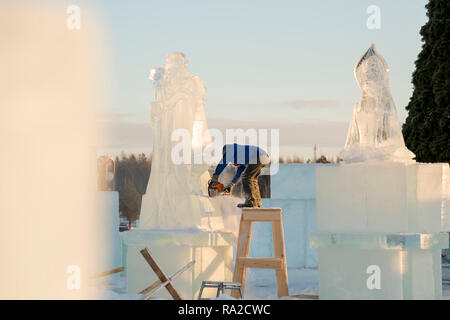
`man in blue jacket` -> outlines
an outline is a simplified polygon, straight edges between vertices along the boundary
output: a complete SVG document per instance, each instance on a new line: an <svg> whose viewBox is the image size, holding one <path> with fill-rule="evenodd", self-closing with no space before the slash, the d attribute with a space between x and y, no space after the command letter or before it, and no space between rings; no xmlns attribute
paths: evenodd
<svg viewBox="0 0 450 320"><path fill-rule="evenodd" d="M258 183L258 178L263 168L270 166L270 159L266 151L256 146L249 145L229 144L222 147L223 158L217 166L211 181L217 182L220 175L228 164L231 163L238 167L237 171L229 186L228 186L223 190L230 193L242 174L242 180L243 190L246 196L246 199L244 203L237 205L241 208L246 207L262 207L261 202L261 198Z"/></svg>

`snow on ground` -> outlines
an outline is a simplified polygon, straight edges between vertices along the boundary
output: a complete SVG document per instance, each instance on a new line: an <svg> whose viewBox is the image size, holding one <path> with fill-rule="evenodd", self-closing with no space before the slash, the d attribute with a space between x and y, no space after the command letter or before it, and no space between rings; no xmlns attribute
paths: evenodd
<svg viewBox="0 0 450 320"><path fill-rule="evenodd" d="M244 299L277 299L277 293L275 271L268 269L249 269L247 272L247 278ZM116 275L109 277L95 280L92 284L92 289L102 296L102 299L111 300L142 300L145 296L137 294L127 294L126 283L126 275ZM288 268L288 278L290 294L298 294L302 293L313 294L317 294L318 290L318 269L298 269ZM223 297L220 299L225 299L228 297Z"/></svg>
<svg viewBox="0 0 450 320"><path fill-rule="evenodd" d="M244 299L277 299L277 292L275 270L267 269L249 269L247 272L246 289L245 287ZM318 294L318 269L306 269L288 268L288 277L289 291L291 295L296 294Z"/></svg>
<svg viewBox="0 0 450 320"><path fill-rule="evenodd" d="M244 296L245 300L257 299L268 300L277 299L277 293L275 271L268 269L248 269L247 274L246 286ZM97 293L102 295L102 299L111 300L140 300L144 299L144 295L134 294L127 294L126 285L126 276L122 275L117 275L110 277L96 280L92 285L92 290L96 290ZM288 268L288 274L289 290L291 295L300 294L318 294L318 269L304 268ZM443 300L450 300L450 286L443 285ZM222 296L218 300L234 299L228 296Z"/></svg>
<svg viewBox="0 0 450 320"><path fill-rule="evenodd" d="M123 274L121 274L93 280L91 285L93 290L100 299L109 300L142 300L146 297L144 295L136 294L128 294L127 289L126 276Z"/></svg>

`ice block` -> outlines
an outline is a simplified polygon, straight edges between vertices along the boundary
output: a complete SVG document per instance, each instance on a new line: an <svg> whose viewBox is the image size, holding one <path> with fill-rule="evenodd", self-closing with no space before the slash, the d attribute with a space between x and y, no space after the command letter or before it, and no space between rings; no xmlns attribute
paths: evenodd
<svg viewBox="0 0 450 320"><path fill-rule="evenodd" d="M359 163L317 167L316 171L317 205L317 226L319 232L415 232L432 233L450 230L449 218L450 214L448 203L450 187L448 173L449 165L441 163L429 164L416 163L407 165L393 162L380 162L378 163Z"/></svg>
<svg viewBox="0 0 450 320"><path fill-rule="evenodd" d="M311 245L319 250L319 299L441 299L442 295L441 272L441 248L448 248L448 233L422 234L342 233L317 233L311 236ZM373 285L374 277L378 277L379 285Z"/></svg>

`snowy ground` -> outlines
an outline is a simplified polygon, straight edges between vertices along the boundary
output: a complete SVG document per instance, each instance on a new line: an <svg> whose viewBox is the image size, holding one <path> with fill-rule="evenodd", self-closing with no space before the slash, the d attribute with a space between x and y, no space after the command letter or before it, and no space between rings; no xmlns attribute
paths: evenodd
<svg viewBox="0 0 450 320"><path fill-rule="evenodd" d="M277 299L277 291L275 274L275 270L265 269L249 269L247 272L247 279L244 299ZM318 269L296 269L288 268L288 281L290 294L318 294Z"/></svg>
<svg viewBox="0 0 450 320"><path fill-rule="evenodd" d="M277 299L277 294L275 274L275 270L265 269L249 269L247 272L247 278L244 299ZM145 298L141 295L137 294L131 295L126 293L126 276L116 276L97 280L93 285L92 290L96 290L100 294L106 299L123 300L139 300ZM310 294L317 294L318 290L318 269L296 269L288 268L288 277L290 293L295 294L305 293Z"/></svg>
<svg viewBox="0 0 450 320"><path fill-rule="evenodd" d="M277 299L276 288L275 271L268 269L249 269L247 272L247 279L244 299ZM318 269L300 269L288 268L288 272L289 290L291 295L298 294L318 294ZM137 294L131 295L126 293L126 276L116 276L97 280L93 285L92 289L98 291L105 299L122 300L142 300L144 296ZM443 285L443 299L450 300L450 285Z"/></svg>

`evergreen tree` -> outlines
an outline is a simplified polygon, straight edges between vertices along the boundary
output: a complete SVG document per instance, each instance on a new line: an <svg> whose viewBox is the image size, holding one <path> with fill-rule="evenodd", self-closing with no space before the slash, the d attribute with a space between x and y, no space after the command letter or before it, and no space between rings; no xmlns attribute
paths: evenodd
<svg viewBox="0 0 450 320"><path fill-rule="evenodd" d="M450 61L449 57L450 37L450 0L430 0L426 7L429 20L420 30L423 43L422 49L415 63L416 69L413 73L412 82L414 86L413 94L406 108L408 116L403 127L403 133L407 147L416 154L416 160L420 162L450 162L449 142L450 120L449 108L450 100Z"/></svg>
<svg viewBox="0 0 450 320"><path fill-rule="evenodd" d="M131 179L126 179L126 183L123 192L119 192L119 206L120 210L127 218L130 223L137 220L139 218L141 203L141 195L137 191L135 186Z"/></svg>

